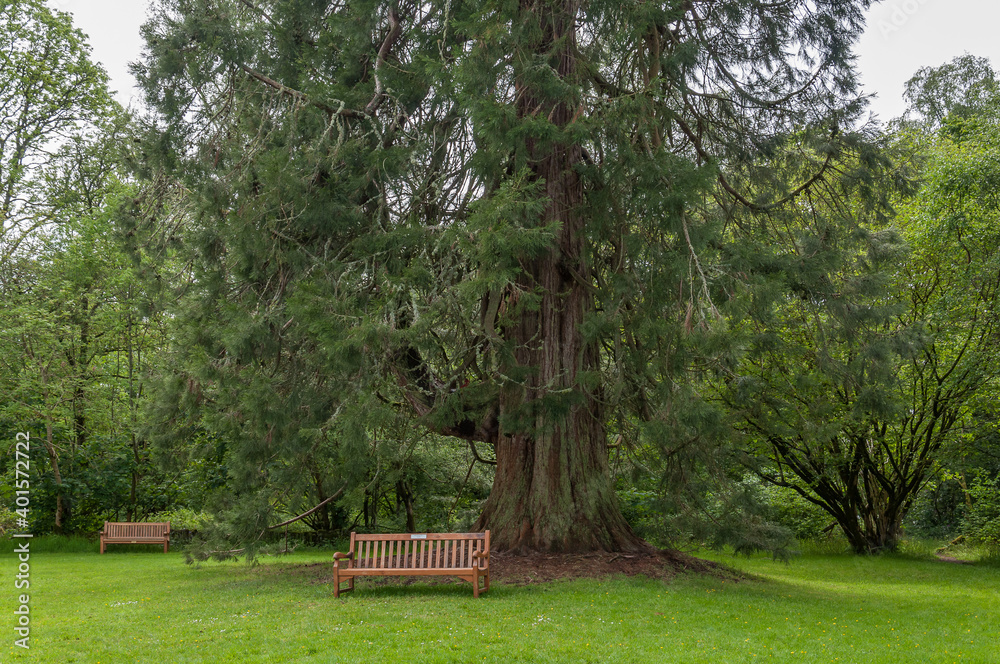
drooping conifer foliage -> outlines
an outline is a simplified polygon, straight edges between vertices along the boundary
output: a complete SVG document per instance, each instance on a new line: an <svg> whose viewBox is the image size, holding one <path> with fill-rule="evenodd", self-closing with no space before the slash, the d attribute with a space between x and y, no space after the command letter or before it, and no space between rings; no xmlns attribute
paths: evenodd
<svg viewBox="0 0 1000 664"><path fill-rule="evenodd" d="M140 168L150 184L124 223L143 261L161 254L183 279L172 304L176 344L158 399L156 433L169 450L197 429L225 446L235 487L230 533L249 538L267 525L272 504L293 487L313 486L318 502L371 476L365 451L404 421L465 442L496 461L495 481L478 526L491 529L498 548L516 550L636 550L645 546L621 517L609 477L607 447L641 440L676 454L708 437L713 420L685 376L703 358L719 355L727 252L735 210L758 214L790 205L830 174L860 113L850 52L869 2L763 1L457 0L328 2L324 0L163 0L145 31L148 51L136 71L156 114ZM796 170L766 165L791 140L802 147Z"/></svg>

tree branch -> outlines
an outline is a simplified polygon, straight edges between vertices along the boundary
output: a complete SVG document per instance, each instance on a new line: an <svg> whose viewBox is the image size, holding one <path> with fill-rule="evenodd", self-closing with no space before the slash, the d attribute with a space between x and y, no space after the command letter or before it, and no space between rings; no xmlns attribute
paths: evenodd
<svg viewBox="0 0 1000 664"><path fill-rule="evenodd" d="M347 487L347 482L335 493L311 509L293 518L278 524L267 527L267 530L271 530L286 526L302 519L314 513L341 495Z"/></svg>
<svg viewBox="0 0 1000 664"><path fill-rule="evenodd" d="M266 85L305 104L312 105L325 111L332 116L340 116L356 118L367 118L368 114L364 112L345 108L343 101L338 109L324 103L314 100L304 93L284 85L243 64L238 65L242 70L253 78Z"/></svg>

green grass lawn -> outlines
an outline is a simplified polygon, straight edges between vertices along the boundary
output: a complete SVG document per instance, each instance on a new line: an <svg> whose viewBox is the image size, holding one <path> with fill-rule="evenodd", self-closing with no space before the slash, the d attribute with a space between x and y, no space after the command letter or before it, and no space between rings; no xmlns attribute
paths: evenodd
<svg viewBox="0 0 1000 664"><path fill-rule="evenodd" d="M15 563L10 542L0 542L7 550L0 555L0 609L5 616L3 662L71 662L113 664L129 662L269 662L596 662L748 662L764 660L815 662L999 662L1000 653L1000 569L913 558L857 558L846 555L807 555L786 565L763 558L714 557L753 576L744 582L688 575L669 582L622 578L515 587L494 583L491 592L474 601L468 584L373 586L361 579L358 590L335 601L326 582L330 552L303 552L253 568L241 563L185 565L181 556L119 546L107 554L33 552L31 559L31 650L14 647Z"/></svg>

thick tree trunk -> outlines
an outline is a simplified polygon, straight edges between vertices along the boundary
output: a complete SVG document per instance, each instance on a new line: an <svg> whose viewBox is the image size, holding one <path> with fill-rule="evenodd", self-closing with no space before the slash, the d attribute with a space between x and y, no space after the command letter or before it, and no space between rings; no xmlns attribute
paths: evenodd
<svg viewBox="0 0 1000 664"><path fill-rule="evenodd" d="M919 483L900 482L897 489L891 491L882 483L878 481L871 469L863 468L854 472L845 466L841 473L842 485L828 484L813 489L822 501L814 501L832 515L855 553L862 554L875 554L897 550L902 530L902 521L909 508L914 493L906 487L918 487ZM808 493L799 493L809 499Z"/></svg>
<svg viewBox="0 0 1000 664"><path fill-rule="evenodd" d="M557 243L544 256L522 261L522 271L515 292L539 295L539 306L521 306L516 323L503 330L505 338L515 343L513 375L521 376L523 383L503 388L500 399L501 428L496 445L497 466L493 488L477 527L490 529L492 541L498 550L537 551L632 551L649 547L633 533L620 512L610 479L604 414L599 388L592 381L600 366L597 344L584 340L580 330L585 317L593 308L585 241L585 221L582 215L583 185L575 169L582 161L582 148L576 144L528 138L525 147L535 179L543 183L548 203L539 224L558 224ZM552 66L565 81L575 77L575 2L522 0L521 9L540 23L542 39L536 51L548 54ZM571 123L581 110L578 100L552 99L518 80L518 116L546 118L560 129ZM518 303L510 300L508 307L518 312Z"/></svg>
<svg viewBox="0 0 1000 664"><path fill-rule="evenodd" d="M868 514L863 520L855 519L847 521L837 521L854 552L860 554L874 554L897 551L901 533L902 515L880 514Z"/></svg>

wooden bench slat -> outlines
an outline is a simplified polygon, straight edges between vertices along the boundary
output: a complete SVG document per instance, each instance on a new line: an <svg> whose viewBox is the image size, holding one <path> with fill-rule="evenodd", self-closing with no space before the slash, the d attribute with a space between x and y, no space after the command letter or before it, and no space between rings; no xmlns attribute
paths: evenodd
<svg viewBox="0 0 1000 664"><path fill-rule="evenodd" d="M410 569L405 570L393 569L381 569L351 570L351 576L458 576L460 577L469 575L474 571L473 568L456 568L454 569L449 569L445 572L438 570L424 569L420 570ZM341 569L341 575L343 576L345 570Z"/></svg>
<svg viewBox="0 0 1000 664"><path fill-rule="evenodd" d="M100 551L102 555L105 551L108 543L152 543L164 545L164 552L168 552L169 546L170 522L151 522L143 523L121 522L105 522L104 527L100 534Z"/></svg>
<svg viewBox="0 0 1000 664"><path fill-rule="evenodd" d="M421 539L426 541L439 540L485 540L485 533L408 533L406 534L358 534L358 541L379 541L402 540L414 540Z"/></svg>
<svg viewBox="0 0 1000 664"><path fill-rule="evenodd" d="M435 533L367 535L351 534L351 548L349 554L336 553L334 557L334 596L339 597L341 577L349 582L348 590L353 590L355 576L372 576L411 575L420 576L443 575L454 576L473 583L474 598L480 595L479 579L485 580L483 591L489 590L489 531L482 533Z"/></svg>

